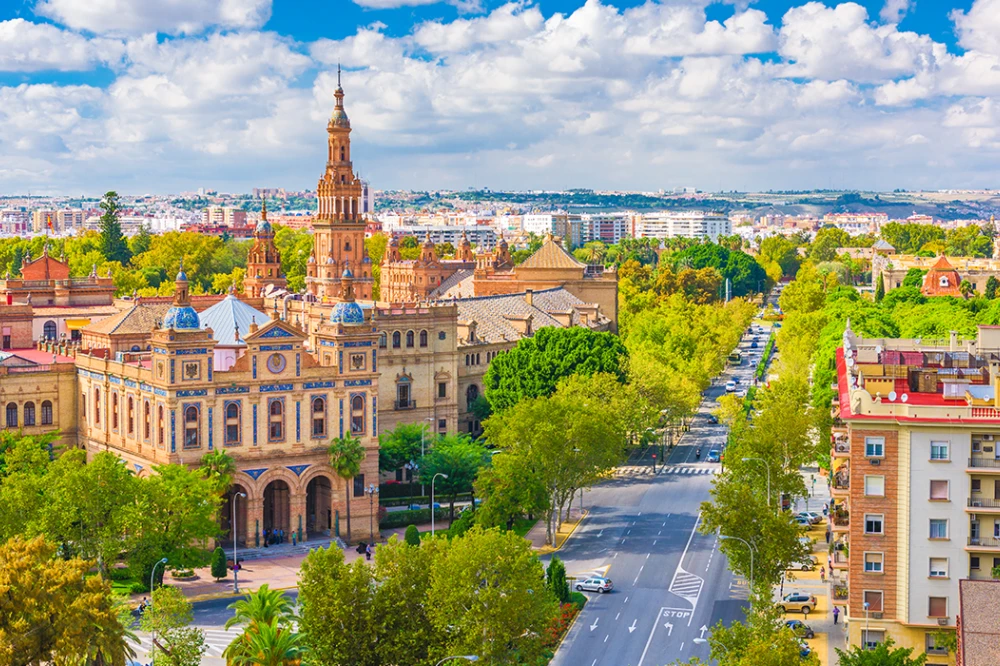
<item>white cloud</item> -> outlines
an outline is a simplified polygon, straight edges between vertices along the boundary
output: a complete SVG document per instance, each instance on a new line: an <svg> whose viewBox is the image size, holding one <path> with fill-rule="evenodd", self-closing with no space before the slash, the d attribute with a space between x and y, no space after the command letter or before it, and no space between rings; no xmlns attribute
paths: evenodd
<svg viewBox="0 0 1000 666"><path fill-rule="evenodd" d="M356 4L367 9L381 10L384 9L393 9L403 7L413 7L436 4L445 1L449 4L456 6L462 12L478 12L482 11L482 5L481 0L351 0Z"/></svg>
<svg viewBox="0 0 1000 666"><path fill-rule="evenodd" d="M964 48L994 55L1000 55L1000 5L1000 0L975 0L967 13L957 9L952 12L951 17L956 26L956 32L959 37L959 42Z"/></svg>
<svg viewBox="0 0 1000 666"><path fill-rule="evenodd" d="M110 39L88 39L78 34L66 31L47 24L38 24L17 18L0 22L0 71L34 72L46 70L69 71L85 71L97 66L118 63L125 48L121 41Z"/></svg>
<svg viewBox="0 0 1000 666"><path fill-rule="evenodd" d="M270 17L272 0L40 0L34 7L35 12L76 30L83 30L98 34L140 34L148 32L160 32L170 34L194 34L211 27L252 29L262 27Z"/></svg>
<svg viewBox="0 0 1000 666"><path fill-rule="evenodd" d="M885 0L885 3L880 13L880 17L883 22L890 24L898 24L905 16L911 8L911 0Z"/></svg>

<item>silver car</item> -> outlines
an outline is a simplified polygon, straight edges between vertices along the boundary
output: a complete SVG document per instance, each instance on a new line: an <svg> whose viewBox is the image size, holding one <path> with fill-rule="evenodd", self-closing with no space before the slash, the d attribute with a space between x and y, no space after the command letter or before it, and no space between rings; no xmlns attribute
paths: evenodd
<svg viewBox="0 0 1000 666"><path fill-rule="evenodd" d="M613 583L611 579L600 577L594 577L585 579L576 583L575 588L578 591L595 591L602 594L606 592L610 592L613 588Z"/></svg>

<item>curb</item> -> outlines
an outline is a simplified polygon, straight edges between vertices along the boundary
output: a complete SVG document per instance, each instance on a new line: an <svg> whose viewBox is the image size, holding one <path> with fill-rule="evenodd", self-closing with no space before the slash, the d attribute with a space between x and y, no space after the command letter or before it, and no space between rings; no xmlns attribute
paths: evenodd
<svg viewBox="0 0 1000 666"><path fill-rule="evenodd" d="M558 652L575 625L581 615L586 605L584 603L584 607L579 609L577 613L553 650L553 659ZM588 597L587 603L589 603L589 599Z"/></svg>
<svg viewBox="0 0 1000 666"><path fill-rule="evenodd" d="M189 597L186 597L187 601L191 603L208 601L228 598L237 599L247 594L257 590L260 586L256 588L248 588L244 591L243 589L239 594L234 594L231 590L227 592L208 593ZM274 590L285 591L297 589L297 585L277 588L271 587L270 589Z"/></svg>
<svg viewBox="0 0 1000 666"><path fill-rule="evenodd" d="M561 550L574 534L581 524L589 515L589 510L585 510L583 514L566 536L562 542L555 547L548 546L544 546L536 550L537 553L542 554L549 554Z"/></svg>

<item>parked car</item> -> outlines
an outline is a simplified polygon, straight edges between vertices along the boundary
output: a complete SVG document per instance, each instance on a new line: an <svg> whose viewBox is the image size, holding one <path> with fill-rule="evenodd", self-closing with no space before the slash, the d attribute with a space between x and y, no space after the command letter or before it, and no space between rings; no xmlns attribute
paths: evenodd
<svg viewBox="0 0 1000 666"><path fill-rule="evenodd" d="M789 628L799 636L805 638L814 638L815 634L811 627L800 620L795 619L791 620L787 620L785 624Z"/></svg>
<svg viewBox="0 0 1000 666"><path fill-rule="evenodd" d="M751 342L750 347L753 349L757 348L758 345L757 342Z"/></svg>
<svg viewBox="0 0 1000 666"><path fill-rule="evenodd" d="M721 452L717 449L711 449L708 453L707 462L712 463L716 463L720 462L720 458Z"/></svg>
<svg viewBox="0 0 1000 666"><path fill-rule="evenodd" d="M800 658L804 658L808 657L811 653L811 649L805 642L800 640L799 644L800 652Z"/></svg>
<svg viewBox="0 0 1000 666"><path fill-rule="evenodd" d="M789 570L809 571L815 569L817 562L816 557L809 555L799 561L790 563L788 567Z"/></svg>
<svg viewBox="0 0 1000 666"><path fill-rule="evenodd" d="M736 389L736 384L734 381L730 380L725 385L725 390L730 393L735 391Z"/></svg>
<svg viewBox="0 0 1000 666"><path fill-rule="evenodd" d="M808 529L812 526L812 522L808 516L796 515L794 519L797 525L798 525L802 528Z"/></svg>
<svg viewBox="0 0 1000 666"><path fill-rule="evenodd" d="M576 583L575 588L578 591L595 591L601 594L609 592L613 589L613 583L611 579L600 577L592 577Z"/></svg>
<svg viewBox="0 0 1000 666"><path fill-rule="evenodd" d="M710 423L714 424L718 424L719 422L718 417L713 414L709 413L707 414L706 415L706 420Z"/></svg>
<svg viewBox="0 0 1000 666"><path fill-rule="evenodd" d="M737 397L742 398L746 397L747 393L747 389L742 389L738 391L735 394Z"/></svg>
<svg viewBox="0 0 1000 666"><path fill-rule="evenodd" d="M820 523L823 519L822 515L816 512L810 511L802 511L796 515L807 517L812 524L816 524Z"/></svg>
<svg viewBox="0 0 1000 666"><path fill-rule="evenodd" d="M817 601L815 596L806 594L801 592L793 592L784 596L778 604L785 612L791 612L800 611L806 616L816 608Z"/></svg>

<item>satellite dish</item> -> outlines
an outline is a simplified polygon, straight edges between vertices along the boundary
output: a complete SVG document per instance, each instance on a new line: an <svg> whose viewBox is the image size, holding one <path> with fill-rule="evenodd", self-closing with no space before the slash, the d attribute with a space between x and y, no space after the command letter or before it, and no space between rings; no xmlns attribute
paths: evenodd
<svg viewBox="0 0 1000 666"><path fill-rule="evenodd" d="M882 346L880 345L876 345L875 350L876 353L881 353L883 350Z"/></svg>
<svg viewBox="0 0 1000 666"><path fill-rule="evenodd" d="M900 398L903 403L906 403L908 400L908 394L904 393Z"/></svg>
<svg viewBox="0 0 1000 666"><path fill-rule="evenodd" d="M847 367L853 367L855 363L854 359L853 358L850 358L846 359L845 363Z"/></svg>
<svg viewBox="0 0 1000 666"><path fill-rule="evenodd" d="M891 401L895 401L897 396L896 392L895 391L891 391L888 395L888 400Z"/></svg>
<svg viewBox="0 0 1000 666"><path fill-rule="evenodd" d="M916 338L914 343L919 345L921 342L922 338Z"/></svg>

